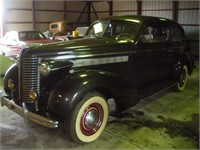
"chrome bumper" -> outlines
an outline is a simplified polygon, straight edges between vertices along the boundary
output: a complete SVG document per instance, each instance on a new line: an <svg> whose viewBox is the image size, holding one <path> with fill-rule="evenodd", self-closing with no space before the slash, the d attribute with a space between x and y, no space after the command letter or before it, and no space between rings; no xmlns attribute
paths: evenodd
<svg viewBox="0 0 200 150"><path fill-rule="evenodd" d="M58 122L58 121L53 120L39 115L31 112L27 110L25 103L23 103L23 108L17 105L13 102L9 100L5 97L4 97L2 92L0 89L0 100L2 108L4 106L5 106L11 110L15 112L21 116L26 120L28 120L37 124L41 125L45 127L52 128L57 128L59 123Z"/></svg>

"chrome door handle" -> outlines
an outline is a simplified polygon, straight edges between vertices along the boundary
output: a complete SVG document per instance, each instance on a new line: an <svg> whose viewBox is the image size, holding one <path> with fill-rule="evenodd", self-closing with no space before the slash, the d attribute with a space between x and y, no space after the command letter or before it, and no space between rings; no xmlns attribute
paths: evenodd
<svg viewBox="0 0 200 150"><path fill-rule="evenodd" d="M174 50L168 50L169 54L171 52L174 52Z"/></svg>

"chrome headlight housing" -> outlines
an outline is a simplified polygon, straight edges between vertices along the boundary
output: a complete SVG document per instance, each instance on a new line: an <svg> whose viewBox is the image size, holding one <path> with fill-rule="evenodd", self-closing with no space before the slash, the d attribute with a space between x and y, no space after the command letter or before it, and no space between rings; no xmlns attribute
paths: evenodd
<svg viewBox="0 0 200 150"><path fill-rule="evenodd" d="M41 62L39 65L39 71L41 75L45 77L48 76L51 70L49 64L46 62Z"/></svg>

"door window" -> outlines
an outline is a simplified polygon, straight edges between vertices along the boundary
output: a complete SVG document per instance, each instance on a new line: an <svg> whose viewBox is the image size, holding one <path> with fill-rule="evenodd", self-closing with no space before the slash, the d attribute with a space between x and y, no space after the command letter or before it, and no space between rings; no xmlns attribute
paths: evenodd
<svg viewBox="0 0 200 150"><path fill-rule="evenodd" d="M142 43L161 43L168 42L170 39L170 30L168 28L160 26L147 26L144 30L141 36L141 39Z"/></svg>

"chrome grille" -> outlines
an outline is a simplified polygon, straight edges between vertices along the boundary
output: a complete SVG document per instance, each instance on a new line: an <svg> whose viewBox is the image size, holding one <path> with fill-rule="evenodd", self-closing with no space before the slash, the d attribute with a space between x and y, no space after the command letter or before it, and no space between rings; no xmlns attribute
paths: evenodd
<svg viewBox="0 0 200 150"><path fill-rule="evenodd" d="M30 102L29 94L30 90L31 89L33 89L37 93L39 97L40 91L40 76L38 68L38 64L39 62L38 58L34 57L29 57L31 58L23 58L21 68L21 96L22 100L26 102Z"/></svg>

